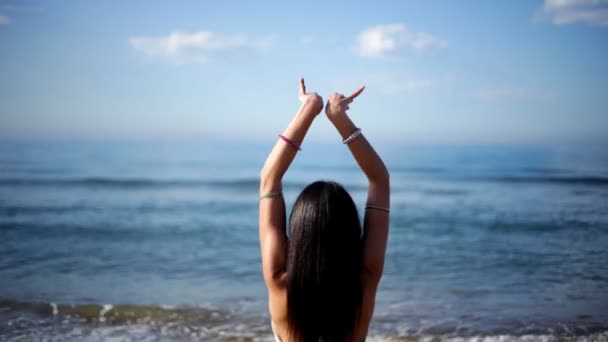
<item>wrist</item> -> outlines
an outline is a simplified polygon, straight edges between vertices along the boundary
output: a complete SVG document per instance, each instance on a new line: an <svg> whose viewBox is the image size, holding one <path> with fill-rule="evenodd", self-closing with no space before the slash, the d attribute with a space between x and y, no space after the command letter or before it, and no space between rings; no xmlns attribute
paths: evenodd
<svg viewBox="0 0 608 342"><path fill-rule="evenodd" d="M313 119L319 114L320 110L318 104L311 102L306 102L302 104L298 113L304 116L309 117Z"/></svg>
<svg viewBox="0 0 608 342"><path fill-rule="evenodd" d="M323 108L324 104L322 99L319 95L315 93L311 93L301 99L302 103L301 109L302 111L312 115L318 115Z"/></svg>
<svg viewBox="0 0 608 342"><path fill-rule="evenodd" d="M346 112L339 112L337 113L327 114L328 119L333 123L337 121L341 121L348 117Z"/></svg>

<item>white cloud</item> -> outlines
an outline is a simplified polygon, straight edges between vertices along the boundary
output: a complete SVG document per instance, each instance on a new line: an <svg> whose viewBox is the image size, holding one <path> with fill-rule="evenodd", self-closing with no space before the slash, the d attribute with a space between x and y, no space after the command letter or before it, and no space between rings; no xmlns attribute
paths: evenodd
<svg viewBox="0 0 608 342"><path fill-rule="evenodd" d="M608 26L608 0L545 0L543 7L534 19L540 19L547 16L554 24L558 25L571 24L580 22L595 26Z"/></svg>
<svg viewBox="0 0 608 342"><path fill-rule="evenodd" d="M192 33L178 32L173 32L166 36L147 37L141 36L132 37L128 40L133 48L147 56L163 58L179 64L190 63L208 63L214 60L231 55L237 52L249 52L260 53L271 47L274 43L274 37L251 37L244 34L225 34L207 31L201 31Z"/></svg>
<svg viewBox="0 0 608 342"><path fill-rule="evenodd" d="M1 13L0 14L0 25L6 25L11 23L11 19L5 15Z"/></svg>
<svg viewBox="0 0 608 342"><path fill-rule="evenodd" d="M357 45L357 52L361 57L380 58L398 55L407 51L412 51L419 53L435 48L443 48L447 46L447 42L428 33L411 31L404 24L387 24L385 25L380 25L368 28L358 34Z"/></svg>
<svg viewBox="0 0 608 342"><path fill-rule="evenodd" d="M496 88L479 90L473 93L474 96L483 100L499 100L503 99L512 100L542 102L549 102L553 101L554 97L552 93L548 91L534 89L521 87L505 87L503 88Z"/></svg>

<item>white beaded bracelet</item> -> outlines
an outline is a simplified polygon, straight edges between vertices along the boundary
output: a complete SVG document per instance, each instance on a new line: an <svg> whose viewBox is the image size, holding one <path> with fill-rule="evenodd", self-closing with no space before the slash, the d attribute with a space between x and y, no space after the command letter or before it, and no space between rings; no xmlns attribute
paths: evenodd
<svg viewBox="0 0 608 342"><path fill-rule="evenodd" d="M348 144L358 137L360 134L361 136L361 129L359 128L357 128L350 136L343 140L343 144Z"/></svg>

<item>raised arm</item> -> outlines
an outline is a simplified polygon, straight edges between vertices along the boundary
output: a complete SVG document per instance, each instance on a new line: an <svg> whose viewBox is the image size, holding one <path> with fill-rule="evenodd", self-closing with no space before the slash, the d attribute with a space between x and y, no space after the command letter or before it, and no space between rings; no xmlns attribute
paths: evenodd
<svg viewBox="0 0 608 342"><path fill-rule="evenodd" d="M315 93L306 93L304 80L300 79L300 96L301 106L297 113L283 133L268 156L260 175L260 194L261 198L259 208L259 231L264 278L269 288L276 286L280 276L284 273L286 262L286 217L284 200L282 194L282 178L293 160L307 132L315 117L319 114L323 107L323 102L320 96Z"/></svg>
<svg viewBox="0 0 608 342"><path fill-rule="evenodd" d="M348 97L335 93L330 96L326 108L326 113L329 119L334 125L348 146L356 161L368 179L368 193L364 221L364 248L363 263L364 271L362 275L363 285L363 294L361 318L361 323L356 334L358 340L365 340L374 310L376 293L383 270L385 253L387 244L389 224L390 191L389 172L382 161L375 151L348 116L346 112L350 103L364 91L363 86L354 93Z"/></svg>
<svg viewBox="0 0 608 342"><path fill-rule="evenodd" d="M390 186L388 170L381 159L362 133L357 135L357 128L347 114L348 106L353 100L363 92L363 86L354 93L348 97L337 93L331 94L326 107L326 113L329 119L337 129L343 139L356 137L347 144L356 161L368 179L368 193L364 221L364 267L371 279L377 283L382 275L389 228Z"/></svg>

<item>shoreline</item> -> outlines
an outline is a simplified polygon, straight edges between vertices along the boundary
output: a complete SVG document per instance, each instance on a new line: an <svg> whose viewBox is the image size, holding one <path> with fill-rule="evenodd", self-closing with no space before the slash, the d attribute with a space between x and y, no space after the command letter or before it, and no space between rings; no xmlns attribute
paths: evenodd
<svg viewBox="0 0 608 342"><path fill-rule="evenodd" d="M111 304L71 304L15 301L0 297L0 339L8 341L17 341L29 334L28 340L51 339L82 341L96 340L106 334L102 339L122 337L132 340L165 340L184 341L190 339L206 341L263 341L272 337L266 312L254 316L240 314L219 308L209 308L190 306ZM369 341L559 341L608 341L608 322L594 321L588 316L586 322L555 323L553 327L548 326L541 328L524 322L518 327L498 327L483 329L472 329L470 323L465 320L450 323L447 321L431 323L425 327L408 327L406 322L394 324L389 327L383 322L376 320L372 323Z"/></svg>

